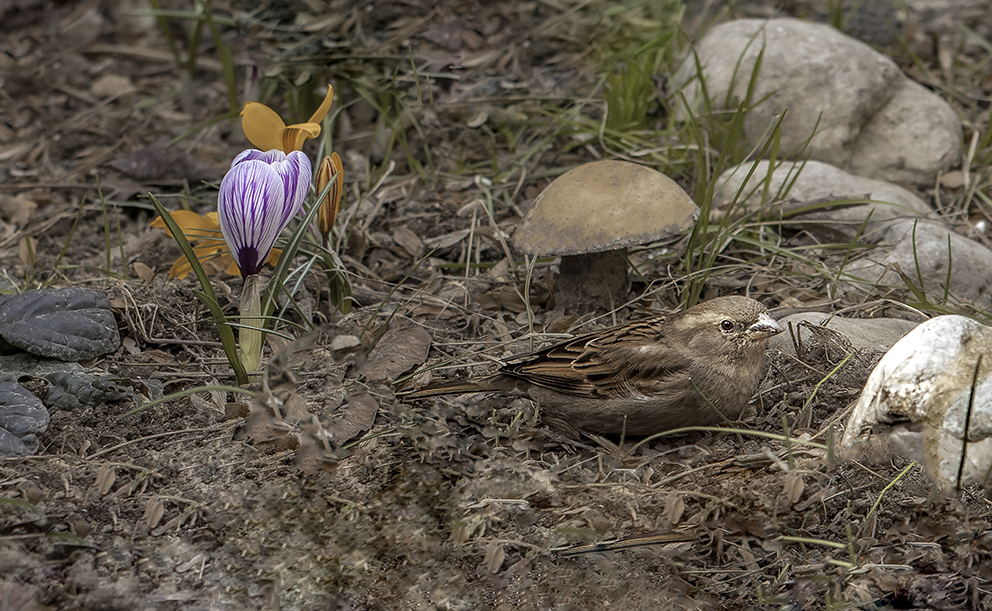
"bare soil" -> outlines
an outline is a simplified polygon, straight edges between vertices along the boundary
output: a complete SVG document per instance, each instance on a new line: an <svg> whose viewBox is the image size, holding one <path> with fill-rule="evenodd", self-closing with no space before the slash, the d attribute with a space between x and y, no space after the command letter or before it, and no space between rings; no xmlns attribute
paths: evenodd
<svg viewBox="0 0 992 611"><path fill-rule="evenodd" d="M54 413L37 456L0 460L0 609L758 609L992 609L992 507L983 489L937 494L921 467L881 453L831 461L821 449L750 434L695 432L650 440L566 439L542 425L528 402L480 396L403 404L391 381L427 362L444 366L419 378L484 372L497 357L530 349L524 278L509 267L499 237L516 227L522 211L563 167L592 159L596 142L575 145L542 114L548 102L566 107L596 84L586 50L595 41L603 7L537 2L314 2L213 5L215 15L237 14L242 28L220 27L247 88L253 66L283 93L334 82L338 98L334 146L344 158L348 185L340 223L351 228L339 251L352 280L356 307L343 319L330 309L325 278L308 279L310 322L323 327L292 344L272 337L268 387L249 405L237 394L202 392L123 419L131 404L104 404ZM160 28L141 2L0 0L0 263L8 290L76 284L107 292L120 322L122 348L86 366L126 379L159 378L168 393L208 384L235 384L208 313L194 296L195 280L167 278L179 248L156 228L144 192L204 213L214 209L216 181L246 142L236 121L216 121L166 149L154 148L229 110L227 91L209 31L205 29L194 76L179 70ZM810 350L800 359L772 352L765 382L739 428L828 443L880 354L860 354L818 388L839 359L829 350ZM678 304L680 268L677 243L669 256L641 257L631 305L603 318L567 316L553 304L553 263L538 264L529 292L538 340L669 310ZM770 267L715 279L705 296L748 291L781 316L804 302L828 311L853 304L825 300L823 286L780 276ZM331 345L335 337L354 334L368 347L383 332L365 367ZM214 286L227 312L235 316L241 279L218 274ZM184 50L192 22L173 17L168 25ZM903 310L875 302L860 315L902 315ZM392 96L400 97L412 114L383 116ZM494 219L476 203L492 193ZM529 157L522 153L544 137L548 142ZM271 104L290 117L280 92ZM779 8L754 2L758 14Z"/></svg>

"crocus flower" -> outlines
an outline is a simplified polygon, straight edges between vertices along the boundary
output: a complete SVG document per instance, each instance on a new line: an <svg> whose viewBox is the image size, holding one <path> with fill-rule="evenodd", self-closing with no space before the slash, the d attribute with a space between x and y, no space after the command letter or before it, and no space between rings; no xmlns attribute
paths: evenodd
<svg viewBox="0 0 992 611"><path fill-rule="evenodd" d="M261 150L277 149L287 153L301 150L305 140L318 137L321 130L320 124L328 112L332 103L334 94L333 87L328 86L328 91L323 102L307 123L296 124L287 126L277 113L263 104L256 102L246 102L241 113L243 131L250 142Z"/></svg>
<svg viewBox="0 0 992 611"><path fill-rule="evenodd" d="M236 275L240 273L238 266L231 254L221 232L217 212L212 212L202 215L187 210L179 210L170 213L193 247L193 251L207 275L213 275L223 271L231 275ZM192 265L182 254L174 263L170 270L170 278L184 279L192 270ZM273 248L267 260L268 265L276 265L282 251L277 248ZM164 229L168 235L172 235L160 216L151 223L152 227Z"/></svg>
<svg viewBox="0 0 992 611"><path fill-rule="evenodd" d="M292 217L298 213L309 190L312 174L311 163L306 155L298 151L286 154L278 150L263 151L248 149L236 157L221 184L218 197L218 212L220 228L227 244L244 277L258 274L269 255L277 238Z"/></svg>
<svg viewBox="0 0 992 611"><path fill-rule="evenodd" d="M330 187L325 198L317 202L318 207L316 229L322 240L323 247L327 247L329 235L334 225L342 196L344 179L343 172L343 166L339 155L335 152L329 157L324 157L318 167L315 177L315 187L318 198L330 182Z"/></svg>

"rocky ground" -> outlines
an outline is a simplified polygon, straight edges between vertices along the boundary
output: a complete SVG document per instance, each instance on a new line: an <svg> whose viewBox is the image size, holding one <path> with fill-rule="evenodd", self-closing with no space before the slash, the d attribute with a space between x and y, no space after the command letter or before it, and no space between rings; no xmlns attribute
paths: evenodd
<svg viewBox="0 0 992 611"><path fill-rule="evenodd" d="M233 156L248 146L236 120L215 120L231 109L223 49L231 50L238 103L260 95L287 117L306 120L329 81L337 92L329 145L343 157L347 181L337 240L357 305L343 318L330 309L325 276L308 276L306 310L286 318L319 327L293 342L271 336L268 384L252 403L233 393L204 391L122 418L136 401L106 402L52 413L37 455L0 459L0 609L371 609L992 608L990 502L980 485L954 493L935 490L923 468L876 446L871 452L832 457L827 449L881 352L864 347L830 376L845 355L811 338L796 355L772 349L766 380L734 432L689 432L645 441L591 436L573 441L541 425L529 403L493 396L403 403L392 382L427 364L440 366L403 383L487 370L494 359L529 349L530 343L676 308L687 288L684 237L632 255L638 269L628 306L601 318L575 316L554 307L555 261L539 260L530 281L507 260L501 243L539 192L560 172L635 142L699 201L692 164L661 98L645 109L642 127L602 126L602 62L672 23L675 5L659 2L629 14L604 3L318 2L210 5L222 47L204 24L193 69L177 63L168 39L143 2L0 0L0 258L6 291L77 285L107 293L124 342L116 352L83 364L138 389L140 380L158 380L166 393L234 381L208 313L193 294L196 280L167 277L180 249L163 231L151 228L150 190L171 208L214 209L217 183ZM898 22L883 2L867 2L851 31L889 51L906 73L946 98L964 118L963 156L975 191L989 197L988 104L992 75L984 47L992 20L977 1L960 20L938 5ZM719 253L701 296L748 292L781 317L802 309L921 321L930 314L906 288L841 293L809 261L837 270L850 253L810 249L810 260L754 257L751 248L736 241ZM820 3L736 3L733 16L793 15L823 21L831 16ZM692 3L682 21L690 38L731 14L718 3ZM969 189L947 183L914 191L934 209L966 201ZM987 200L974 196L945 221L974 237ZM182 61L196 30L187 12L165 20ZM241 279L220 273L211 278L226 311L236 313ZM767 222L756 235L788 247L807 244L801 231ZM372 349L367 363L332 342L347 335ZM191 11L179 1L163 8Z"/></svg>

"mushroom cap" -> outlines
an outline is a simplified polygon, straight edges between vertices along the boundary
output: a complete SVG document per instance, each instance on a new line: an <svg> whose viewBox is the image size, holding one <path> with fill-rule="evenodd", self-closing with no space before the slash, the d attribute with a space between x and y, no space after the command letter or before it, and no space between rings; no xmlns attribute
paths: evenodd
<svg viewBox="0 0 992 611"><path fill-rule="evenodd" d="M513 238L514 246L523 253L534 255L578 255L619 249L663 239L679 233L693 224L698 217L698 208L684 190L668 177L654 170L625 161L603 160L576 167L557 178L536 198L533 208L526 214Z"/></svg>

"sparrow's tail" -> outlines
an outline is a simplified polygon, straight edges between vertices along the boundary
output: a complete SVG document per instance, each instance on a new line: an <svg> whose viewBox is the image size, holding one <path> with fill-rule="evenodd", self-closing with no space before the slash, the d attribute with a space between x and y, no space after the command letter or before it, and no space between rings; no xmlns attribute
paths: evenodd
<svg viewBox="0 0 992 611"><path fill-rule="evenodd" d="M463 394L488 390L487 388L477 383L466 381L444 381L430 384L422 388L408 392L399 393L400 399L418 399L444 395L459 394Z"/></svg>

